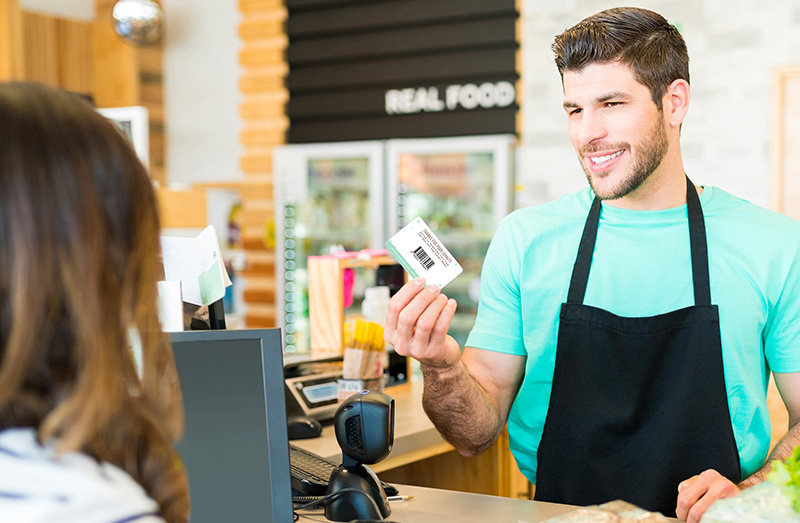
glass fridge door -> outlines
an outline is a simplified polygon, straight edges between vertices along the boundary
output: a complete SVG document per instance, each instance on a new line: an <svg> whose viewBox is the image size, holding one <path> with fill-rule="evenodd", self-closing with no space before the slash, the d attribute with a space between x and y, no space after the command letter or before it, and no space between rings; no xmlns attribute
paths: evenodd
<svg viewBox="0 0 800 523"><path fill-rule="evenodd" d="M284 335L284 350L288 353L302 353L310 351L310 338L307 261L308 256L328 254L341 250L352 251L381 247L385 233L384 224L383 147L381 142L346 142L330 144L309 144L287 145L276 148L273 154L273 162L277 191L275 196L277 292L276 303Z"/></svg>
<svg viewBox="0 0 800 523"><path fill-rule="evenodd" d="M463 348L466 338L474 323L479 296L481 266L490 241L501 219L511 210L512 184L512 151L516 139L512 134L417 140L391 140L387 142L387 161L389 172L389 210L388 227L390 236L418 216L422 218L456 258L463 268L463 272L444 289L444 293L457 301L458 307L449 332Z"/></svg>

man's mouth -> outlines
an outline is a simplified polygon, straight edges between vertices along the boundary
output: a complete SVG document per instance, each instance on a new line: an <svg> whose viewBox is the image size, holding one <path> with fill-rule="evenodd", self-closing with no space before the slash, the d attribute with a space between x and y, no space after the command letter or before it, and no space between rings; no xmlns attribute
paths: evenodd
<svg viewBox="0 0 800 523"><path fill-rule="evenodd" d="M622 154L625 150L620 150L611 154L600 156L594 156L589 158L593 164L598 165L617 157Z"/></svg>

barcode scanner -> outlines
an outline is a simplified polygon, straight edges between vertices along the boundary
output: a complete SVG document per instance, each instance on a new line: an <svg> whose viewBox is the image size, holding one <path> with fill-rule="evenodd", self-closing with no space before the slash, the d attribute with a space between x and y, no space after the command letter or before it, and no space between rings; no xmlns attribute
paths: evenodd
<svg viewBox="0 0 800 523"><path fill-rule="evenodd" d="M376 475L367 465L377 463L386 458L392 449L394 433L394 399L384 393L368 391L363 391L346 399L337 409L334 416L334 428L337 441L342 450L343 459L342 464L333 471L329 481L327 495L338 493L325 505L325 517L332 521L347 522L358 519L375 520L382 520L391 513L387 497L380 481Z"/></svg>

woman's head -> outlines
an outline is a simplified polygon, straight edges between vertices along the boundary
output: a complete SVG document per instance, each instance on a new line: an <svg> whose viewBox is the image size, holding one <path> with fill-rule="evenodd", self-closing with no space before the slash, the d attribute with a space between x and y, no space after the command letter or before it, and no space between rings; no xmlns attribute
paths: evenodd
<svg viewBox="0 0 800 523"><path fill-rule="evenodd" d="M62 450L81 450L113 462L128 458L114 455L133 451L124 450L126 438L132 444L143 437L162 441L166 425L172 437L177 437L182 423L179 393L171 353L159 328L156 305L156 281L159 274L159 225L155 196L148 175L121 132L76 95L35 83L0 83L0 298L0 427L27 426L38 428L41 439L57 441ZM128 342L130 330L137 330L142 342L144 386L136 377ZM133 418L144 428L125 429Z"/></svg>

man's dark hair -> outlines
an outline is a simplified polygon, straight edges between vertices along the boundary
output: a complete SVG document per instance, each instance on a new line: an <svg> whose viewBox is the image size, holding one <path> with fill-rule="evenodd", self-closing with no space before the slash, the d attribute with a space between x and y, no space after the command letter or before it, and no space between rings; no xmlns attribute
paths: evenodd
<svg viewBox="0 0 800 523"><path fill-rule="evenodd" d="M678 30L659 14L645 9L625 7L606 10L585 19L557 36L552 46L557 67L563 81L563 74L569 71L578 72L588 65L609 63L618 61L630 67L637 81L649 88L653 100L660 110L662 106L662 99L668 86L676 79L683 79L689 82L689 59L686 45Z"/></svg>

